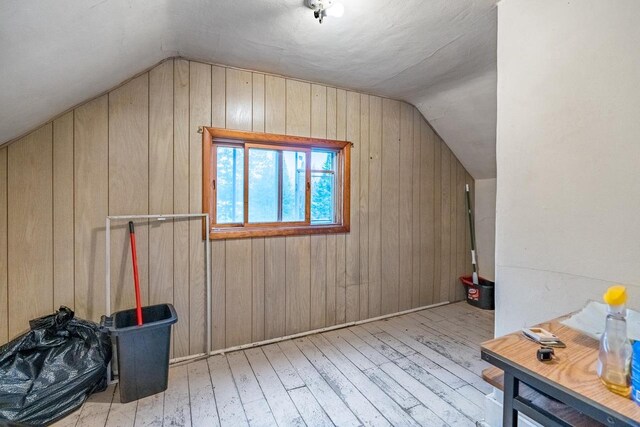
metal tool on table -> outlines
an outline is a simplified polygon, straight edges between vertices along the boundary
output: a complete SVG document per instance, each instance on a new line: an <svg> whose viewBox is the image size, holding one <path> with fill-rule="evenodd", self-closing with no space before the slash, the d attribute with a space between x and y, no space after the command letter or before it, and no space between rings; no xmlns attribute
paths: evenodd
<svg viewBox="0 0 640 427"><path fill-rule="evenodd" d="M524 336L528 339L537 343L541 344L541 346L551 348L565 348L566 344L561 341L556 335L542 328L535 327L533 328L523 328L522 331Z"/></svg>

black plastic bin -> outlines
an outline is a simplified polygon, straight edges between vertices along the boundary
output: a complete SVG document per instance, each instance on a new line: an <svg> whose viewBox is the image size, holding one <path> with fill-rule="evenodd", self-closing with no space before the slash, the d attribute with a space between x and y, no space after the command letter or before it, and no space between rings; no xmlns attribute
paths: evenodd
<svg viewBox="0 0 640 427"><path fill-rule="evenodd" d="M171 325L177 322L177 315L174 308L171 304L161 304L152 306L142 307L143 325L137 326L135 309L120 311L105 319L105 324L109 329L117 348L117 356L119 380L120 400L124 403L146 397L167 390L168 377Z"/></svg>
<svg viewBox="0 0 640 427"><path fill-rule="evenodd" d="M465 285L467 298L466 299L469 304L476 307L487 310L495 310L495 302L494 291L495 285L492 281L479 277L478 280L478 285L473 285L472 276L463 276L459 278L464 287Z"/></svg>

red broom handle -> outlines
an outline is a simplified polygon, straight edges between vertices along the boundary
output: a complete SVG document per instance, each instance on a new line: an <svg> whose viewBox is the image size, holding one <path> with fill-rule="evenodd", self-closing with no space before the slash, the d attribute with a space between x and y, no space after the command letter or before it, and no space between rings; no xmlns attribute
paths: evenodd
<svg viewBox="0 0 640 427"><path fill-rule="evenodd" d="M131 220L129 223L130 238L132 255L133 269L135 290L136 306L137 325L140 326L143 324L141 301L138 267L136 245L134 225Z"/></svg>

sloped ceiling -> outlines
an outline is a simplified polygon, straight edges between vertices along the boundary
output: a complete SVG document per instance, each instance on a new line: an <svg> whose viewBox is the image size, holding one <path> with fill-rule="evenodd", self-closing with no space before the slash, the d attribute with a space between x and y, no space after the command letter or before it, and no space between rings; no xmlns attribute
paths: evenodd
<svg viewBox="0 0 640 427"><path fill-rule="evenodd" d="M328 18L320 25L300 0L27 0L3 0L0 6L0 142L9 141L67 109L108 89L165 58L178 55L201 60L295 77L405 100L417 106L475 178L495 177L496 69L496 0L342 0L346 12L341 19Z"/></svg>

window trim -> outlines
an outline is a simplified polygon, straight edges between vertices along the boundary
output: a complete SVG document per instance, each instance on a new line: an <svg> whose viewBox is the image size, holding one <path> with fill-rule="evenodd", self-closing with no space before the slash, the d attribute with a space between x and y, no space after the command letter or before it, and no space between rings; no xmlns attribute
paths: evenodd
<svg viewBox="0 0 640 427"><path fill-rule="evenodd" d="M209 233L211 239L230 239L256 237L285 236L319 234L348 233L350 229L350 167L351 159L350 154L351 142L343 141L272 134L230 130L210 127L202 127L203 186L202 191L203 213L209 213L211 222ZM213 149L214 143L232 146L243 146L245 154L244 159L245 174L248 170L248 148L267 148L274 149L274 146L283 146L283 150L290 148L296 148L306 152L305 222L283 222L254 224L248 223L216 224L216 191L214 183L216 150ZM311 190L311 148L333 149L339 152L335 175L340 193L336 195L336 204L337 224L310 224ZM245 211L248 207L248 183L245 178L244 187L244 201ZM203 220L203 238L206 238L206 226Z"/></svg>

